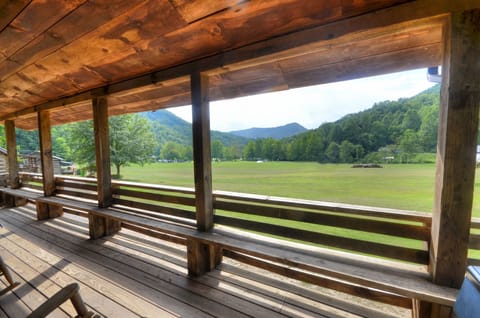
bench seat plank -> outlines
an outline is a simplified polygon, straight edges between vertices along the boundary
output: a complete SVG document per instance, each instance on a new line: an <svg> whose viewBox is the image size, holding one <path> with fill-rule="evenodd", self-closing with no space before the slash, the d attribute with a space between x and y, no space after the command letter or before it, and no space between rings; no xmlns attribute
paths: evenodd
<svg viewBox="0 0 480 318"><path fill-rule="evenodd" d="M19 189L4 188L0 188L0 192L7 194L12 196L25 198L31 200L35 200L38 198L43 197L43 193L41 192L27 190Z"/></svg>

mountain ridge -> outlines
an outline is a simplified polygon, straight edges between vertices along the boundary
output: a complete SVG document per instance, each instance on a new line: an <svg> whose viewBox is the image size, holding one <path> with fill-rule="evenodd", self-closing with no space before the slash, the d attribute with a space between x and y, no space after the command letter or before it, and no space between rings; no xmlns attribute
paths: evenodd
<svg viewBox="0 0 480 318"><path fill-rule="evenodd" d="M272 138L278 140L285 138L291 137L298 134L308 131L305 127L295 122L287 124L280 126L263 128L253 127L248 129L229 131L228 133L232 134L246 138L253 139L268 138Z"/></svg>

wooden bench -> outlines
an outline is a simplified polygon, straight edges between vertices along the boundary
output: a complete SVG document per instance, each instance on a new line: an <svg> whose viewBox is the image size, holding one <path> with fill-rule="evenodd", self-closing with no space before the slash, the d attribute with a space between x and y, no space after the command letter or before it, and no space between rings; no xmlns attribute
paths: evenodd
<svg viewBox="0 0 480 318"><path fill-rule="evenodd" d="M318 248L305 246L246 233L222 226L216 226L212 232L199 232L193 225L183 224L135 214L117 207L98 208L95 203L75 200L56 196L58 197L37 197L36 202L85 212L92 216L113 220L185 239L189 257L189 274L195 276L214 268L220 262L223 255L261 267L280 274L344 291L348 288L361 290L372 299L404 307L411 307L413 299L449 306L453 306L458 290L439 286L432 283L427 273L407 267L392 266L386 261L374 261L370 258ZM203 246L210 246L212 258L206 268L195 258L196 250Z"/></svg>
<svg viewBox="0 0 480 318"><path fill-rule="evenodd" d="M41 192L28 189L23 189L21 188L17 189L13 189L5 187L0 188L2 203L9 207L12 207L24 205L28 200L33 201L44 195Z"/></svg>

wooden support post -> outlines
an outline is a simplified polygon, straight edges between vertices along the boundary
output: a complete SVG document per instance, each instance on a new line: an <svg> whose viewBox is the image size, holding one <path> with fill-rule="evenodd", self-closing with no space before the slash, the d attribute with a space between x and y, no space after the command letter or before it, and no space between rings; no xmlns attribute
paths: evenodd
<svg viewBox="0 0 480 318"><path fill-rule="evenodd" d="M197 229L200 231L210 231L213 227L213 204L212 187L211 164L210 131L209 104L209 83L208 76L199 72L195 72L191 76L192 119L193 146L194 168L196 212ZM189 241L187 245L189 274L193 276L198 276L212 269L221 262L221 251L213 249L211 246L197 242ZM220 255L213 255L216 253Z"/></svg>
<svg viewBox="0 0 480 318"><path fill-rule="evenodd" d="M7 147L8 165L9 180L8 184L12 189L16 189L20 187L20 183L18 171L17 152L16 135L15 130L15 126L14 121L8 120L5 123L5 130Z"/></svg>
<svg viewBox="0 0 480 318"><path fill-rule="evenodd" d="M55 194L56 188L53 161L53 155L51 135L51 128L49 111L40 111L38 114L38 127L40 146L40 155L42 170L43 184L44 196L51 196ZM57 217L63 215L63 209L61 206L42 204L37 203L37 219L41 220L52 217Z"/></svg>
<svg viewBox="0 0 480 318"><path fill-rule="evenodd" d="M40 156L42 169L43 183L44 195L49 196L54 195L56 189L55 182L53 160L53 152L52 147L51 134L50 115L48 111L39 111L38 114L38 129L40 141Z"/></svg>
<svg viewBox="0 0 480 318"><path fill-rule="evenodd" d="M208 78L205 74L197 73L192 74L191 79L192 111L193 154L194 160L195 196L196 200L196 213L197 227L199 231L208 231L212 229L213 225L213 205L211 171L210 123L209 112L209 89Z"/></svg>
<svg viewBox="0 0 480 318"><path fill-rule="evenodd" d="M15 126L14 121L8 120L5 123L5 134L7 147L8 165L8 180L2 180L2 182L6 182L13 189L20 188L20 181L18 171L17 152L16 139ZM27 200L23 198L12 196L7 194L3 194L2 200L6 207L11 207L20 206L26 204Z"/></svg>
<svg viewBox="0 0 480 318"><path fill-rule="evenodd" d="M113 201L112 192L111 175L110 152L108 113L108 101L106 96L102 96L93 98L92 103L93 112L94 132L96 159L97 180L98 202L99 208L105 208L111 205ZM119 231L121 227L121 222L91 215L89 217L89 227L91 240L107 235L111 235Z"/></svg>
<svg viewBox="0 0 480 318"><path fill-rule="evenodd" d="M480 51L480 9L457 13L453 13L450 20L445 29L445 46L442 70L442 83L438 141L435 198L432 225L432 238L430 252L430 269L433 281L438 284L457 288L461 286L466 269L474 185L476 152L480 102L480 65L479 61ZM434 304L429 317L448 317L447 311Z"/></svg>

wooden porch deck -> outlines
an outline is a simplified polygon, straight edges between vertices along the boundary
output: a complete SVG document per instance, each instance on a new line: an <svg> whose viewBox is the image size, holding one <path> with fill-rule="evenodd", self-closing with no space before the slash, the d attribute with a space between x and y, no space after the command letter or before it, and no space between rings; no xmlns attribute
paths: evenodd
<svg viewBox="0 0 480 318"><path fill-rule="evenodd" d="M125 229L113 236L93 241L89 240L87 220L74 215L65 214L63 217L46 221L36 221L34 205L0 210L0 253L12 270L15 279L21 283L14 291L0 297L0 317L24 317L23 313L35 308L61 288L71 282L79 282L81 294L90 309L106 317L314 317L407 317L411 315L410 311L385 306L284 278L228 259L216 270L200 278L187 277L186 247L153 238ZM61 309L53 313L50 317L71 317L74 313L71 304L64 304Z"/></svg>

